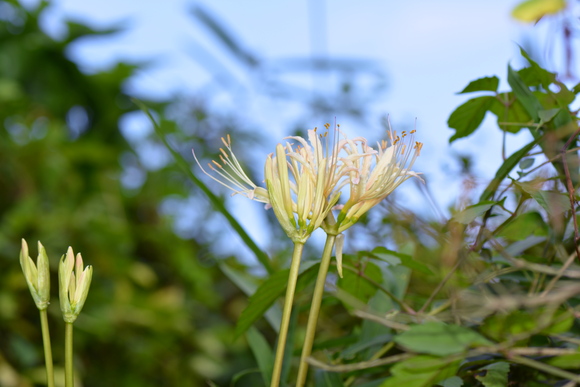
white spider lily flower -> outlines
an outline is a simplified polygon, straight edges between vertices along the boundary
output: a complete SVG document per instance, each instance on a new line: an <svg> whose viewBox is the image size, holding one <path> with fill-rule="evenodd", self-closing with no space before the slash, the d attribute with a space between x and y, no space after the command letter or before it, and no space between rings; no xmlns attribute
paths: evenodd
<svg viewBox="0 0 580 387"><path fill-rule="evenodd" d="M365 138L359 138L351 140L346 139L341 142L341 148L346 154L341 160L345 167L345 171L349 174L350 196L348 200L342 207L337 219L336 226L339 233L344 231L357 222L360 217L370 209L386 198L396 188L409 178L414 177L421 179L418 173L411 170L416 159L419 155L423 144L414 140L415 129L408 133L403 131L400 137L389 129L388 134L388 141L383 141L379 143L376 150L369 146Z"/></svg>
<svg viewBox="0 0 580 387"><path fill-rule="evenodd" d="M42 311L48 307L50 295L50 282L49 261L45 249L42 244L38 241L38 255L36 265L30 257L27 242L22 238L20 257L20 263L28 286L37 308Z"/></svg>
<svg viewBox="0 0 580 387"><path fill-rule="evenodd" d="M232 195L240 194L249 198L249 199L264 203L269 204L268 191L264 188L258 186L247 176L233 152L231 145L231 139L228 134L224 140L223 136L221 139L226 149L220 148L221 153L220 158L221 163L214 160L208 164L209 169L221 177L221 179L214 176L202 167L193 150L192 152L196 162L203 172L212 179L228 188L234 192Z"/></svg>
<svg viewBox="0 0 580 387"><path fill-rule="evenodd" d="M73 323L77 318L83 307L87 297L92 277L93 268L90 265L83 269L83 260L80 253L77 254L75 259L73 251L71 247L69 247L66 254L62 256L59 266L59 291L60 305L64 321L68 323Z"/></svg>
<svg viewBox="0 0 580 387"><path fill-rule="evenodd" d="M315 229L319 228L332 208L339 199L340 193L329 191L334 194L329 197L325 193L329 179L327 165L331 161L325 157L317 157L317 152L312 149L303 138L298 138L303 147L295 147L291 144L278 144L276 148L276 156L269 155L265 167L266 182L271 205L279 222L288 236L295 242L304 243ZM318 139L313 135L311 141L316 149Z"/></svg>
<svg viewBox="0 0 580 387"><path fill-rule="evenodd" d="M318 228L338 200L340 193L332 188L333 177L338 158L334 152L329 156L323 152L322 144L316 134L316 129L308 132L310 144L301 137L287 137L297 140L299 145L287 143L277 145L275 155L269 154L265 164L265 174L266 188L260 187L253 183L242 168L232 150L230 137L222 138L226 150L221 149L220 163L214 161L207 165L218 177L205 171L194 154L197 163L205 174L233 191L256 201L266 203L266 208L272 207L279 222L286 233L294 242L304 243L313 231Z"/></svg>

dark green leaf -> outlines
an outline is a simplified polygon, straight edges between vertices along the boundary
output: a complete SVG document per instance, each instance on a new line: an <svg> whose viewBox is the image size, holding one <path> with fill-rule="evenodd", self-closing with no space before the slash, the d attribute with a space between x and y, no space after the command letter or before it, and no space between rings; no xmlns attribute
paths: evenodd
<svg viewBox="0 0 580 387"><path fill-rule="evenodd" d="M456 376L443 380L438 385L442 387L462 387L463 385L463 381L460 377Z"/></svg>
<svg viewBox="0 0 580 387"><path fill-rule="evenodd" d="M473 92L482 91L491 91L496 92L499 84L499 79L495 75L491 77L486 77L475 80L471 82L460 92L458 94Z"/></svg>
<svg viewBox="0 0 580 387"><path fill-rule="evenodd" d="M509 338L513 335L532 331L537 325L538 321L532 318L529 313L517 310L507 314L499 314L491 316L485 319L481 329L482 333L494 340L498 341L502 341Z"/></svg>
<svg viewBox="0 0 580 387"><path fill-rule="evenodd" d="M520 149L509 157L502 165L498 170L494 178L486 188L478 200L485 201L491 199L495 193L495 192L501 183L507 176L512 169L517 165L522 158L526 156L531 149L536 145L538 140L534 140Z"/></svg>
<svg viewBox="0 0 580 387"><path fill-rule="evenodd" d="M505 238L509 240L516 241L524 240L526 238L530 236L544 236L548 235L548 228L541 215L537 212L526 212L528 213L523 213L517 216L502 229L498 232L497 236Z"/></svg>
<svg viewBox="0 0 580 387"><path fill-rule="evenodd" d="M538 63L531 59L531 58L524 49L520 47L520 51L522 56L529 62L530 66L530 74L533 78L537 79L537 82L546 90L548 90L549 85L555 82L556 78L556 74L548 71L542 68ZM524 80L528 86L536 86L536 84L528 83L529 82L533 82L532 79Z"/></svg>
<svg viewBox="0 0 580 387"><path fill-rule="evenodd" d="M511 93L502 93L496 96L495 100L489 109L497 118L498 127L503 130L512 133L516 133L528 125L532 125L533 121L521 103L515 98L514 94L510 92Z"/></svg>
<svg viewBox="0 0 580 387"><path fill-rule="evenodd" d="M262 283L249 299L247 307L242 312L236 326L235 335L236 338L246 331L253 323L263 316L266 311L270 308L279 297L281 297L286 289L289 273L289 269L274 272L268 279ZM316 276L319 265L317 264L309 268L299 275L296 287L297 291L301 290L308 284L312 282Z"/></svg>
<svg viewBox="0 0 580 387"><path fill-rule="evenodd" d="M456 133L450 138L449 142L452 142L457 139L468 136L476 130L480 125L484 118L486 113L494 102L495 98L494 96L483 96L475 98L469 100L460 106L453 112L451 114L448 120L448 126L456 130Z"/></svg>
<svg viewBox="0 0 580 387"><path fill-rule="evenodd" d="M367 303L372 296L376 293L377 287L362 276L364 273L364 276L379 284L382 283L382 274L380 268L371 262L362 263L359 273L352 272L351 270L343 270L343 278L338 280L338 285L339 287L365 303Z"/></svg>
<svg viewBox="0 0 580 387"><path fill-rule="evenodd" d="M251 350L255 357L266 387L270 385L271 376L273 368L273 360L274 358L273 353L268 343L261 333L255 327L250 327L246 333L246 337Z"/></svg>
<svg viewBox="0 0 580 387"><path fill-rule="evenodd" d="M414 270L421 272L425 274L432 275L433 273L426 265L420 262L413 259L410 255L397 252L388 249L384 247L376 247L369 255L385 261L392 265L402 264L402 265Z"/></svg>
<svg viewBox="0 0 580 387"><path fill-rule="evenodd" d="M480 369L485 371L485 375L476 375L476 378L486 387L508 387L508 375L510 367L510 364L505 362L499 362L493 363Z"/></svg>
<svg viewBox="0 0 580 387"><path fill-rule="evenodd" d="M460 353L474 346L487 345L493 344L478 333L467 328L461 326L436 322L428 322L423 324L412 326L410 329L395 337L394 341L398 344L412 351L440 356L445 356Z"/></svg>
<svg viewBox="0 0 580 387"><path fill-rule="evenodd" d="M547 360L546 359L546 363L552 366L565 369L580 369L580 353L577 354L563 355L554 357Z"/></svg>
<svg viewBox="0 0 580 387"><path fill-rule="evenodd" d="M404 386L405 387L431 387L436 384L451 377L458 371L460 360L450 361L444 358L425 355L419 355L395 364L391 369L392 377L387 379L380 387Z"/></svg>
<svg viewBox="0 0 580 387"><path fill-rule="evenodd" d="M508 64L508 81L516 97L522 104L526 111L530 116L534 122L537 122L539 117L537 112L544 109L541 104L521 78L519 74L515 71Z"/></svg>

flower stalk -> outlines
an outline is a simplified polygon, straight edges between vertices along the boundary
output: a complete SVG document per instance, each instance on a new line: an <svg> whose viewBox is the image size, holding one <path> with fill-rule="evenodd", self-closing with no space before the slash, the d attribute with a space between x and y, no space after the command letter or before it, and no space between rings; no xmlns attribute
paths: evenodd
<svg viewBox="0 0 580 387"><path fill-rule="evenodd" d="M59 266L59 291L60 305L65 323L65 387L74 387L73 348L73 324L82 310L87 297L92 277L92 266L88 266L84 268L82 256L79 252L75 257L72 248L69 247L66 254L62 256Z"/></svg>

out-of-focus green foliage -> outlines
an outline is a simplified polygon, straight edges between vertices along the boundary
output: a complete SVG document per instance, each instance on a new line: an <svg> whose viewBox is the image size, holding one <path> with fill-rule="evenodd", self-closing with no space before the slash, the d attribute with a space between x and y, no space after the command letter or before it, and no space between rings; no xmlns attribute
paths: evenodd
<svg viewBox="0 0 580 387"><path fill-rule="evenodd" d="M83 311L75 324L75 361L78 379L86 386L199 386L209 379L226 383L238 369L255 366L243 341L231 342L238 292L207 256L207 248L193 240L183 240L174 234L172 220L159 213L160 204L166 196L186 197L190 188L183 178L175 178L173 163L155 171L145 169L119 130L119 120L127 113L138 110L123 91L124 83L138 67L130 64L120 63L106 70L89 75L83 73L66 55L68 43L112 31L95 31L80 24L68 22L69 33L61 42L50 38L37 25L47 3L42 2L37 9L25 9L15 2L0 2L0 167L0 385L8 387L39 385L44 380L43 359L38 317L18 264L20 238L25 238L34 246L41 239L49 254L53 286L49 317L57 375L62 371L64 325L58 309L57 263L69 244L82 253L86 263L94 266L93 284ZM130 189L121 185L121 177L132 172L121 165L128 159L147 176L140 188Z"/></svg>

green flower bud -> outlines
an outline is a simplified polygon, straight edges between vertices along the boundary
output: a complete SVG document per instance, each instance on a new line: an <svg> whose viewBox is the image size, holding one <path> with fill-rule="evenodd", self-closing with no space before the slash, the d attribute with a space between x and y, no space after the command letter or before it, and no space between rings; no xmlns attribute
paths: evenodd
<svg viewBox="0 0 580 387"><path fill-rule="evenodd" d="M32 296L38 309L40 310L44 310L49 306L50 292L50 282L49 261L45 250L42 244L38 241L38 251L39 251L36 265L30 257L27 242L22 238L22 245L20 255L20 263L27 283Z"/></svg>
<svg viewBox="0 0 580 387"><path fill-rule="evenodd" d="M77 318L83 307L87 297L92 277L92 266L87 266L83 271L83 261L80 253L77 254L76 261L71 247L69 247L66 254L62 256L59 266L59 294L61 310L63 314L64 321L68 323L73 323Z"/></svg>

